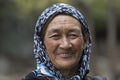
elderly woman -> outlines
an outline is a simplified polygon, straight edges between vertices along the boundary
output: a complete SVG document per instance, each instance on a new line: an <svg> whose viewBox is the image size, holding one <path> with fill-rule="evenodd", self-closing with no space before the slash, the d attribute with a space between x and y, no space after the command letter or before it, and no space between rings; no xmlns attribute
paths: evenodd
<svg viewBox="0 0 120 80"><path fill-rule="evenodd" d="M89 73L89 57L91 50L91 39L89 29L86 21L83 15L76 9L68 4L58 3L59 4L55 4L45 10L38 19L35 29L34 40L34 52L35 58L37 62L37 69L28 74L23 80L105 80L105 79L98 77L91 77L86 75Z"/></svg>

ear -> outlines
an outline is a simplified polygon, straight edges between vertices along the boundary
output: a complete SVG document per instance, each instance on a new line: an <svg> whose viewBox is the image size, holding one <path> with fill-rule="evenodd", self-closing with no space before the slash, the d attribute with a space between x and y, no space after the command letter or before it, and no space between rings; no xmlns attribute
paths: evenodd
<svg viewBox="0 0 120 80"><path fill-rule="evenodd" d="M87 37L83 39L84 41L83 45L83 49L85 49L87 46L89 42L89 38Z"/></svg>

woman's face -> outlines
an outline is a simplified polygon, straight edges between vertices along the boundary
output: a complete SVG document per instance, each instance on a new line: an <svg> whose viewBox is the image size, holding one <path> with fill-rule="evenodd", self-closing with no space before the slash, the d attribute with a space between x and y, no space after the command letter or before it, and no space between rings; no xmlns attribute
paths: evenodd
<svg viewBox="0 0 120 80"><path fill-rule="evenodd" d="M81 24L74 18L70 16L66 15L57 15L48 25L46 31L45 30L44 42L46 49L46 50L51 61L56 68L61 70L61 69L65 70L63 69L72 69L79 66L79 62L84 48L85 48L85 43L83 39L81 28Z"/></svg>

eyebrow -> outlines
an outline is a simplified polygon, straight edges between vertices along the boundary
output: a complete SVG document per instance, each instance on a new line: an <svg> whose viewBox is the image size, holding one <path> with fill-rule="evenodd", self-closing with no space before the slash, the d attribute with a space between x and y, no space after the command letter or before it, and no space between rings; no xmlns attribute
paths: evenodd
<svg viewBox="0 0 120 80"><path fill-rule="evenodd" d="M75 28L71 28L73 29L69 29L68 32L69 33L73 32L82 33L80 32L82 31Z"/></svg>
<svg viewBox="0 0 120 80"><path fill-rule="evenodd" d="M59 33L60 31L61 30L54 28L56 29L50 29L52 30L48 31L48 34L55 33Z"/></svg>

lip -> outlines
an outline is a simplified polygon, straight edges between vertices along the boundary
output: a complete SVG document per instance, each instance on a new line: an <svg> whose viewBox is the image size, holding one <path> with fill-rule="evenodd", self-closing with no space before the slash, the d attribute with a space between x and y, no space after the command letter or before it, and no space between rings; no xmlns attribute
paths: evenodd
<svg viewBox="0 0 120 80"><path fill-rule="evenodd" d="M56 55L60 56L59 57L65 58L69 58L74 54L72 53L60 53Z"/></svg>

